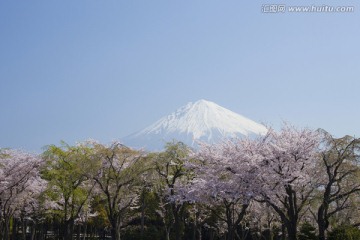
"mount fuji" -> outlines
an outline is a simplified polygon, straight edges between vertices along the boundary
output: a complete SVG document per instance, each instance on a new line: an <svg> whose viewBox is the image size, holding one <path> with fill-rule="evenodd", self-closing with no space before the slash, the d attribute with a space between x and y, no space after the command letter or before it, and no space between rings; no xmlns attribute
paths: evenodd
<svg viewBox="0 0 360 240"><path fill-rule="evenodd" d="M162 150L166 142L174 140L181 141L192 147L196 147L196 142L201 141L211 143L215 143L224 138L244 137L250 137L258 135L264 135L268 132L266 127L247 118L220 106L212 102L204 100L200 100L193 103L191 102L167 116L160 119L151 125L140 131L123 138L122 141L128 146L136 148L144 148L148 150Z"/></svg>

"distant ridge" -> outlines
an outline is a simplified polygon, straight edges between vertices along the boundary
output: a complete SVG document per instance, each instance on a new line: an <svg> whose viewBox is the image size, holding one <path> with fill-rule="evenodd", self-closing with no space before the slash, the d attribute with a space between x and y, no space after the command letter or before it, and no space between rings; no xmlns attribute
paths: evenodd
<svg viewBox="0 0 360 240"><path fill-rule="evenodd" d="M200 100L194 103L191 102L172 113L164 117L142 130L128 136L122 139L125 144L131 147L138 148L144 148L148 150L162 150L165 143L174 139L185 143L194 147L195 141L202 141L212 143L219 141L220 139L227 138L261 135L265 135L267 131L266 127L247 118L220 106L213 102L205 100Z"/></svg>

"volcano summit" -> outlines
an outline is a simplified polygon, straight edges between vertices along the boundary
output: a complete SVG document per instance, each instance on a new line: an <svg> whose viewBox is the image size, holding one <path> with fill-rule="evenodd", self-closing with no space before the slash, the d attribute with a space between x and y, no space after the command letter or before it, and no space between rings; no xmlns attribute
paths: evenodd
<svg viewBox="0 0 360 240"><path fill-rule="evenodd" d="M224 138L228 138L249 136L264 135L267 131L266 127L238 114L209 101L204 100L200 100L194 103L189 103L167 116L160 119L151 125L140 131L130 135L122 139L127 146L138 148L142 147L148 150L161 150L168 141L176 140L181 141L190 146L194 147L197 141L202 141L210 143L214 143Z"/></svg>

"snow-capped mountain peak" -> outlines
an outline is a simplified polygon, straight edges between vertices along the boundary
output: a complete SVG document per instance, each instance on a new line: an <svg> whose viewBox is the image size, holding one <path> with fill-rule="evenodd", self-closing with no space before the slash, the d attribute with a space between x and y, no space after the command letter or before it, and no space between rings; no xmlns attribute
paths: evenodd
<svg viewBox="0 0 360 240"><path fill-rule="evenodd" d="M258 135L262 135L266 134L267 130L264 126L218 105L216 103L205 100L200 100L193 103L189 103L169 115L162 118L156 122L142 130L129 136L124 139L125 144L129 143L129 146L140 147L146 147L153 150L155 145L161 144L160 148L156 145L155 149L159 149L162 148L165 142L175 139L183 142L189 145L193 145L196 140L211 142L215 142L223 138L228 137Z"/></svg>

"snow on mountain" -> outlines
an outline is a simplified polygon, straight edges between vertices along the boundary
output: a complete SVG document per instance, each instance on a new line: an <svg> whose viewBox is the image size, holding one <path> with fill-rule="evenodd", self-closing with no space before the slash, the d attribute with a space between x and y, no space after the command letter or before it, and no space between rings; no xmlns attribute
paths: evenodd
<svg viewBox="0 0 360 240"><path fill-rule="evenodd" d="M200 100L194 103L190 103L180 108L175 112L162 118L153 124L138 132L123 138L123 142L127 145L133 147L143 147L149 150L159 150L163 149L165 143L169 141L176 140L181 141L193 147L196 141L203 141L213 143L218 141L223 138L231 137L238 137L260 135L264 135L267 131L266 127L236 113L222 107L212 102L204 100Z"/></svg>

